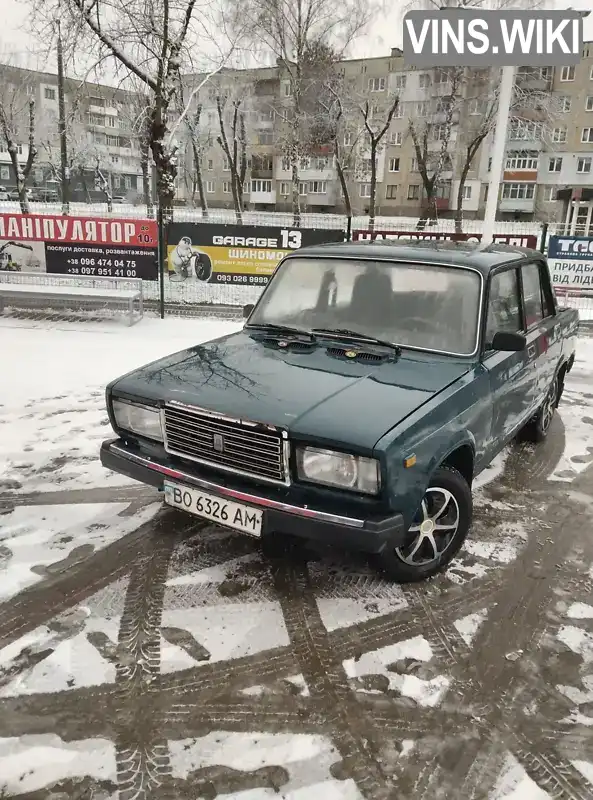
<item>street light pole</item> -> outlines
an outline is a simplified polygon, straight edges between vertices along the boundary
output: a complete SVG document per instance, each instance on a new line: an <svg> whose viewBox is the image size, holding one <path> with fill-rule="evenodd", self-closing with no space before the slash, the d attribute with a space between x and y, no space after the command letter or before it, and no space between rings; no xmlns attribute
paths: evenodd
<svg viewBox="0 0 593 800"><path fill-rule="evenodd" d="M490 244L493 240L494 228L500 187L504 164L508 123L512 101L515 76L515 66L504 66L502 70L502 75L500 85L495 133L494 137L489 185L483 227L482 244Z"/></svg>

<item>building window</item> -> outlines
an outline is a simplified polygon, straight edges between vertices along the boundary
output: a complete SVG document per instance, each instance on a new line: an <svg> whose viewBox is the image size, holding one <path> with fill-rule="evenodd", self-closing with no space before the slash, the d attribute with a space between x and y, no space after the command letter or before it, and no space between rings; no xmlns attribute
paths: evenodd
<svg viewBox="0 0 593 800"><path fill-rule="evenodd" d="M588 128L583 128L581 140L582 143L593 143L593 127Z"/></svg>
<svg viewBox="0 0 593 800"><path fill-rule="evenodd" d="M505 199L509 199L526 200L533 199L535 190L535 184L531 183L503 183L502 197Z"/></svg>
<svg viewBox="0 0 593 800"><path fill-rule="evenodd" d="M549 159L548 170L550 172L560 173L562 166L562 158L556 157Z"/></svg>
<svg viewBox="0 0 593 800"><path fill-rule="evenodd" d="M397 191L397 185L387 185L386 190L386 199L396 199Z"/></svg>
<svg viewBox="0 0 593 800"><path fill-rule="evenodd" d="M593 111L593 96L588 96L587 98L586 96L585 107L586 111Z"/></svg>
<svg viewBox="0 0 593 800"><path fill-rule="evenodd" d="M418 161L416 158L412 158L411 161L411 171L417 172L419 166Z"/></svg>
<svg viewBox="0 0 593 800"><path fill-rule="evenodd" d="M48 87L45 87L44 92L44 98L48 100L52 100L52 101L56 99L56 90L52 88Z"/></svg>
<svg viewBox="0 0 593 800"><path fill-rule="evenodd" d="M406 74L396 74L394 77L394 85L395 89L401 89L399 90L405 89L406 85Z"/></svg>
<svg viewBox="0 0 593 800"><path fill-rule="evenodd" d="M553 129L552 136L552 142L557 143L565 143L567 136L567 131L566 127L557 127Z"/></svg>
<svg viewBox="0 0 593 800"><path fill-rule="evenodd" d="M394 113L392 118L395 119L400 119L404 117L404 103L400 102L397 106Z"/></svg>
<svg viewBox="0 0 593 800"><path fill-rule="evenodd" d="M326 194L327 190L327 181L310 181L308 189L310 194Z"/></svg>
<svg viewBox="0 0 593 800"><path fill-rule="evenodd" d="M93 114L89 114L89 124L94 126L105 127L105 117Z"/></svg>
<svg viewBox="0 0 593 800"><path fill-rule="evenodd" d="M398 172L400 169L400 158L390 158L389 163L389 172Z"/></svg>
<svg viewBox="0 0 593 800"><path fill-rule="evenodd" d="M575 77L575 65L565 66L561 68L561 75L560 80L563 82L574 81Z"/></svg>
<svg viewBox="0 0 593 800"><path fill-rule="evenodd" d="M469 101L468 107L468 111L470 115L481 115L483 112L483 103L481 99L477 98L474 98Z"/></svg>
<svg viewBox="0 0 593 800"><path fill-rule="evenodd" d="M402 132L390 132L389 142L391 145L402 146Z"/></svg>
<svg viewBox="0 0 593 800"><path fill-rule="evenodd" d="M116 165L119 164L120 160L119 156L115 155L111 155L111 162Z"/></svg>
<svg viewBox="0 0 593 800"><path fill-rule="evenodd" d="M435 69L434 80L435 84L441 84L449 82L449 73L447 70L439 69Z"/></svg>
<svg viewBox="0 0 593 800"><path fill-rule="evenodd" d="M0 177L3 181L7 181L10 180L10 168L7 166L4 166L0 167Z"/></svg>
<svg viewBox="0 0 593 800"><path fill-rule="evenodd" d="M556 202L556 194L557 190L556 187L545 187L544 200L546 202Z"/></svg>
<svg viewBox="0 0 593 800"><path fill-rule="evenodd" d="M273 144L273 133L270 131L260 131L257 135L258 145L269 145Z"/></svg>
<svg viewBox="0 0 593 800"><path fill-rule="evenodd" d="M369 79L369 88L371 92L385 91L386 79L383 77L378 77Z"/></svg>
<svg viewBox="0 0 593 800"><path fill-rule="evenodd" d="M438 124L433 126L432 132L433 134L433 138L437 141L445 141L449 135L449 127L445 124Z"/></svg>
<svg viewBox="0 0 593 800"><path fill-rule="evenodd" d="M291 84L290 80L286 80L282 81L282 95L285 97L290 97L292 94Z"/></svg>
<svg viewBox="0 0 593 800"><path fill-rule="evenodd" d="M431 83L430 75L427 73L421 73L419 76L419 87L422 89L426 89L430 87Z"/></svg>
<svg viewBox="0 0 593 800"><path fill-rule="evenodd" d="M132 181L131 176L126 176L124 177L124 181L125 189L127 190L131 190L132 188Z"/></svg>
<svg viewBox="0 0 593 800"><path fill-rule="evenodd" d="M207 168L210 172L211 171L215 168L214 167L213 159L208 159L207 164Z"/></svg>
<svg viewBox="0 0 593 800"><path fill-rule="evenodd" d="M593 65L590 69L590 73L589 78L592 82L593 80Z"/></svg>
<svg viewBox="0 0 593 800"><path fill-rule="evenodd" d="M416 115L419 117L425 117L429 115L430 111L430 101L421 101L416 103Z"/></svg>
<svg viewBox="0 0 593 800"><path fill-rule="evenodd" d="M470 200L472 196L472 186L470 185L464 185L463 187L463 191L462 196L464 200Z"/></svg>
<svg viewBox="0 0 593 800"><path fill-rule="evenodd" d="M420 185L408 185L408 200L418 200L420 196Z"/></svg>
<svg viewBox="0 0 593 800"><path fill-rule="evenodd" d="M300 160L300 169L304 171L310 169L311 158L307 157L302 157Z"/></svg>
<svg viewBox="0 0 593 800"><path fill-rule="evenodd" d="M223 193L228 194L232 193L231 182L229 181L224 181L223 184Z"/></svg>
<svg viewBox="0 0 593 800"><path fill-rule="evenodd" d="M36 183L40 183L43 182L44 178L44 170L41 168L36 168L34 171L34 178Z"/></svg>
<svg viewBox="0 0 593 800"><path fill-rule="evenodd" d="M299 195L301 196L305 196L307 195L307 191L308 185L306 182L300 182L299 185Z"/></svg>
<svg viewBox="0 0 593 800"><path fill-rule="evenodd" d="M280 194L283 196L287 196L291 194L290 185L288 182L281 182L280 185Z"/></svg>
<svg viewBox="0 0 593 800"><path fill-rule="evenodd" d="M571 111L572 99L570 96L560 96L559 99L559 113L568 113Z"/></svg>
<svg viewBox="0 0 593 800"><path fill-rule="evenodd" d="M328 167L328 161L327 157L318 157L316 160L315 168L319 171L323 171L327 169Z"/></svg>
<svg viewBox="0 0 593 800"><path fill-rule="evenodd" d="M513 120L511 123L510 138L511 140L522 141L529 140L527 141L540 140L542 137L542 127L540 123L530 121L528 122L524 120L520 121Z"/></svg>
<svg viewBox="0 0 593 800"><path fill-rule="evenodd" d="M592 158L590 157L581 157L577 159L577 173L582 174L591 174Z"/></svg>
<svg viewBox="0 0 593 800"><path fill-rule="evenodd" d="M116 118L113 116L107 116L105 119L107 128L108 127L115 128L116 126Z"/></svg>
<svg viewBox="0 0 593 800"><path fill-rule="evenodd" d="M510 152L507 157L505 169L510 170L538 170L538 156L537 152L526 151L526 152L518 151L520 152Z"/></svg>
<svg viewBox="0 0 593 800"><path fill-rule="evenodd" d="M206 181L206 192L209 193L214 193L215 189L215 184L213 180L210 180Z"/></svg>
<svg viewBox="0 0 593 800"><path fill-rule="evenodd" d="M251 193L272 193L272 180L251 180Z"/></svg>
<svg viewBox="0 0 593 800"><path fill-rule="evenodd" d="M371 196L371 184L369 183L362 183L364 184L360 184L359 191L360 197L363 198L370 198Z"/></svg>
<svg viewBox="0 0 593 800"><path fill-rule="evenodd" d="M117 136L110 135L106 135L106 142L107 146L116 147L120 146L119 145L119 140Z"/></svg>
<svg viewBox="0 0 593 800"><path fill-rule="evenodd" d="M287 155L282 157L281 167L282 171L286 171L287 172L291 170L291 166L290 159Z"/></svg>
<svg viewBox="0 0 593 800"><path fill-rule="evenodd" d="M348 131L344 133L344 138L343 140L344 146L351 146L353 141L353 137L351 132Z"/></svg>
<svg viewBox="0 0 593 800"><path fill-rule="evenodd" d="M230 165L229 160L226 155L224 156L223 157L223 171L230 171Z"/></svg>
<svg viewBox="0 0 593 800"><path fill-rule="evenodd" d="M488 161L487 170L489 172L491 171L492 165L492 157L489 157Z"/></svg>
<svg viewBox="0 0 593 800"><path fill-rule="evenodd" d="M114 175L113 178L113 188L117 189L119 190L121 186L121 177L118 175Z"/></svg>

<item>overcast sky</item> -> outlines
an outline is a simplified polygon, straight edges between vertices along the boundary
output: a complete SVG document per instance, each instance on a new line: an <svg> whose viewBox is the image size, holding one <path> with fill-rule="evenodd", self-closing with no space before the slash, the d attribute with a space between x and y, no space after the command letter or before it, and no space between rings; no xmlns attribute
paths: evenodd
<svg viewBox="0 0 593 800"><path fill-rule="evenodd" d="M19 66L40 69L44 66L39 57L40 46L26 30L27 4L22 0L0 0L0 9L3 17L2 34L0 38L0 61L12 63ZM352 52L353 56L364 57L388 55L392 46L401 46L401 26L400 3L395 0L388 0L387 4L393 9L386 18L383 14L370 28L368 34L357 43ZM591 9L591 0L567 0L567 2L553 4L557 8ZM585 39L593 40L593 12L584 22Z"/></svg>

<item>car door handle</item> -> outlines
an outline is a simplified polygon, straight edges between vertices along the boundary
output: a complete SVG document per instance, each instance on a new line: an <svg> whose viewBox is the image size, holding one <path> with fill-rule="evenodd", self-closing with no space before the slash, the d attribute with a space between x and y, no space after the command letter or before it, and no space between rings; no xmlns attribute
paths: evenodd
<svg viewBox="0 0 593 800"><path fill-rule="evenodd" d="M536 349L535 345L531 344L527 349L527 353L530 358L534 358L536 354Z"/></svg>

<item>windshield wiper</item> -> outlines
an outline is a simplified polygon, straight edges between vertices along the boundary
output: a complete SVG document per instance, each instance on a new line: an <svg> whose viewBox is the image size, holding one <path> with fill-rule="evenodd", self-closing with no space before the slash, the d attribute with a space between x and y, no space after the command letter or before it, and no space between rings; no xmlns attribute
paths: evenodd
<svg viewBox="0 0 593 800"><path fill-rule="evenodd" d="M286 325L271 323L251 323L244 326L247 330L260 330L280 335L284 334L291 335L307 336L311 341L315 341L315 337L312 332L294 327Z"/></svg>
<svg viewBox="0 0 593 800"><path fill-rule="evenodd" d="M353 341L358 341L365 342L390 348L400 355L401 347L394 343L363 333L351 329L341 328L332 329L330 328L314 328L312 332L316 334L335 336L339 338L347 338Z"/></svg>

